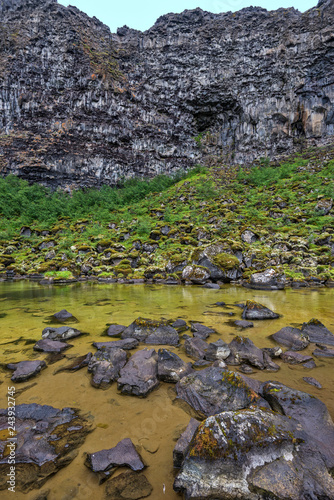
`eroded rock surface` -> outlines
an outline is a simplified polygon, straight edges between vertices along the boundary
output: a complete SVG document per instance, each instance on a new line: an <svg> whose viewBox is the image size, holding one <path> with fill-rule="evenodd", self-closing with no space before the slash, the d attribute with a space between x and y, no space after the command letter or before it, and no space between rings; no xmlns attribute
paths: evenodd
<svg viewBox="0 0 334 500"><path fill-rule="evenodd" d="M144 349L133 354L125 366L120 370L120 377L118 380L118 388L122 393L137 396L145 396L160 384L157 377L158 373L158 356L154 349L149 350Z"/></svg>
<svg viewBox="0 0 334 500"><path fill-rule="evenodd" d="M46 368L46 362L43 360L35 360L31 361L24 361L17 363L8 364L7 367L11 370L15 370L10 380L17 382L22 382L31 378L39 374L42 369Z"/></svg>
<svg viewBox="0 0 334 500"><path fill-rule="evenodd" d="M309 337L300 330L296 328L290 327L285 327L280 330L272 335L272 338L279 344L289 348L290 350L297 351L305 349L309 344Z"/></svg>
<svg viewBox="0 0 334 500"><path fill-rule="evenodd" d="M179 334L175 329L165 322L152 320L143 318L137 318L132 324L123 331L121 335L122 339L132 338L137 340L140 342L144 342L148 344L173 345L177 345L179 342Z"/></svg>
<svg viewBox="0 0 334 500"><path fill-rule="evenodd" d="M279 318L279 315L271 310L265 306L256 302L249 300L247 300L245 307L242 314L242 318L248 320L257 320L274 319Z"/></svg>
<svg viewBox="0 0 334 500"><path fill-rule="evenodd" d="M165 349L159 349L158 354L158 376L159 380L170 383L177 383L183 376L187 375L193 371L190 363L185 362L178 356L176 354Z"/></svg>
<svg viewBox="0 0 334 500"><path fill-rule="evenodd" d="M310 342L325 344L329 345L334 346L334 336L319 320L315 319L311 319L308 323L304 323L301 329L303 333L309 337Z"/></svg>
<svg viewBox="0 0 334 500"><path fill-rule="evenodd" d="M101 348L90 359L88 366L88 372L92 373L91 383L94 387L101 388L107 388L109 384L118 379L120 375L120 371L126 363L127 359L127 355L124 350L117 348Z"/></svg>
<svg viewBox="0 0 334 500"><path fill-rule="evenodd" d="M46 327L42 332L42 339L59 340L66 340L68 339L77 337L81 335L80 331L74 328L68 326L65 326L57 328L51 327Z"/></svg>

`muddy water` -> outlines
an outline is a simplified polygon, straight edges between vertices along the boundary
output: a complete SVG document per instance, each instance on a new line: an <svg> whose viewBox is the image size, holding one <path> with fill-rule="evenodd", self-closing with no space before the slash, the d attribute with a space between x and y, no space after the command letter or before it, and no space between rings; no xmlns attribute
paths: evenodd
<svg viewBox="0 0 334 500"><path fill-rule="evenodd" d="M245 330L242 334L250 337L259 348L275 345L267 337L284 326L295 325L316 317L334 332L334 289L315 289L266 292L228 286L218 291L192 287L178 287L135 285L104 285L89 283L55 287L44 287L28 282L0 283L0 333L1 363L17 362L26 359L47 359L46 355L32 351L33 343L41 338L42 329L46 326L48 316L66 307L79 321L76 327L88 334L69 342L74 346L66 352L66 358L49 365L39 376L24 383L16 383L16 390L25 389L17 397L17 404L28 403L48 404L58 408L71 406L93 414L96 428L86 439L73 462L59 472L42 487L42 491L50 490L48 500L91 499L98 500L104 498L105 485L99 485L95 476L83 465L86 451L90 453L115 446L122 438L130 437L139 450L148 467L145 472L154 489L150 499L176 500L182 498L171 489L175 473L172 466L172 451L176 440L191 418L175 401L174 385L162 384L145 399L119 395L115 384L105 391L93 388L86 369L73 373L65 372L55 373L57 369L68 364L69 359L93 350L91 342L110 340L102 334L109 323L129 324L139 316L155 319L170 318L200 321L219 332L209 337L212 342L220 337L228 343L239 332L230 322L241 317L241 309L234 305L252 298L283 315L277 320L255 322L254 328ZM324 401L334 419L334 360L317 359L317 368L310 370L281 363L281 370L275 374L257 371L252 377L262 380L278 380L290 386L310 393ZM9 372L2 368L0 372L0 408L7 407L7 386L12 385ZM302 376L314 376L324 387L320 390L304 382ZM15 493L15 499L34 500L39 492L35 490L26 494ZM181 348L169 348L188 360ZM1 491L1 499L13 498L13 494ZM213 306L216 301L224 301L228 307ZM312 348L308 348L303 354L312 353Z"/></svg>

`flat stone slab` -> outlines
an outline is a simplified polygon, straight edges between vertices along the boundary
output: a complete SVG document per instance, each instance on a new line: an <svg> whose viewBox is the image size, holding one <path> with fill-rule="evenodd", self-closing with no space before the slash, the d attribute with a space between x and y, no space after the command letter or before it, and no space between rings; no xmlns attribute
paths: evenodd
<svg viewBox="0 0 334 500"><path fill-rule="evenodd" d="M78 410L71 408L57 409L50 406L43 406L36 404L23 404L16 406L15 422L17 445L15 454L16 480L16 491L27 492L35 488L39 488L60 469L67 465L75 458L78 449L83 443L87 434L93 429L92 418L82 414ZM8 420L7 409L0 409L0 490L8 489L7 476L11 470L7 455L9 451L7 437L10 438L7 431L8 427Z"/></svg>
<svg viewBox="0 0 334 500"><path fill-rule="evenodd" d="M39 341L34 345L33 349L37 351L40 351L50 353L59 353L73 346L64 342L57 341L48 339L43 339Z"/></svg>
<svg viewBox="0 0 334 500"><path fill-rule="evenodd" d="M141 458L132 442L130 438L125 438L117 444L114 448L102 450L91 454L87 454L87 457L85 463L93 472L100 473L106 473L116 467L120 467L124 466L129 467L134 471L138 471L143 470L145 466Z"/></svg>
<svg viewBox="0 0 334 500"><path fill-rule="evenodd" d="M11 381L22 382L31 378L39 374L42 369L46 367L46 362L42 360L35 360L31 361L23 361L18 363L8 364L7 367L11 370L15 370L11 378Z"/></svg>
<svg viewBox="0 0 334 500"><path fill-rule="evenodd" d="M292 364L296 364L305 363L310 361L314 359L311 356L303 355L298 352L291 351L287 351L281 355L281 359L286 363Z"/></svg>
<svg viewBox="0 0 334 500"><path fill-rule="evenodd" d="M253 322L245 320L237 320L235 321L234 322L235 326L245 329L246 328L250 328L254 326Z"/></svg>
<svg viewBox="0 0 334 500"><path fill-rule="evenodd" d="M215 333L215 330L197 322L195 322L191 324L191 331L193 332L193 336L199 338L203 340L207 339L212 333Z"/></svg>
<svg viewBox="0 0 334 500"><path fill-rule="evenodd" d="M159 385L158 374L158 356L154 349L144 349L133 354L125 366L120 371L120 377L118 380L118 388L122 393L137 396L145 396Z"/></svg>
<svg viewBox="0 0 334 500"><path fill-rule="evenodd" d="M119 378L121 369L127 363L127 355L124 350L117 348L101 348L91 358L88 365L88 372L92 373L91 384L95 387L104 389L108 387L111 383Z"/></svg>
<svg viewBox="0 0 334 500"><path fill-rule="evenodd" d="M334 346L334 337L333 333L328 330L319 320L313 318L307 323L303 324L301 329L303 333L309 337L310 342L324 344Z"/></svg>
<svg viewBox="0 0 334 500"><path fill-rule="evenodd" d="M242 314L242 318L248 320L256 320L275 319L279 318L279 315L271 310L265 306L259 303L249 300L247 300L245 307Z"/></svg>
<svg viewBox="0 0 334 500"><path fill-rule="evenodd" d="M165 349L159 349L158 354L158 379L164 382L171 383L176 383L184 376L192 372L192 368L191 363L187 363L181 359L178 355Z"/></svg>
<svg viewBox="0 0 334 500"><path fill-rule="evenodd" d="M313 351L313 355L317 357L322 357L333 358L334 356L334 349L324 348L324 345L322 348L318 348Z"/></svg>
<svg viewBox="0 0 334 500"><path fill-rule="evenodd" d="M144 318L137 318L132 324L123 331L121 335L122 339L133 338L141 342L154 345L179 345L179 334L175 329L166 322L162 321L156 321Z"/></svg>
<svg viewBox="0 0 334 500"><path fill-rule="evenodd" d="M55 328L51 327L47 327L43 330L42 334L42 338L44 339L57 340L66 340L68 339L77 337L81 335L82 333L78 330L74 328L67 326L63 326L61 327Z"/></svg>
<svg viewBox="0 0 334 500"><path fill-rule="evenodd" d="M305 349L309 345L310 341L308 336L304 334L301 330L291 327L284 327L277 332L272 335L271 334L271 338L279 344L289 348L289 350L297 351Z"/></svg>
<svg viewBox="0 0 334 500"><path fill-rule="evenodd" d="M105 349L114 348L118 348L126 350L130 350L136 348L139 344L138 340L129 338L125 339L123 339L114 341L100 342L94 342L92 345L98 349L100 349L107 348Z"/></svg>
<svg viewBox="0 0 334 500"><path fill-rule="evenodd" d="M106 500L137 500L148 497L153 492L153 488L147 479L145 475L130 471L118 475L118 476L109 480L106 485L105 496Z"/></svg>
<svg viewBox="0 0 334 500"><path fill-rule="evenodd" d="M120 337L120 336L122 333L127 327L123 325L113 324L114 325L110 325L107 331L107 335L111 337Z"/></svg>

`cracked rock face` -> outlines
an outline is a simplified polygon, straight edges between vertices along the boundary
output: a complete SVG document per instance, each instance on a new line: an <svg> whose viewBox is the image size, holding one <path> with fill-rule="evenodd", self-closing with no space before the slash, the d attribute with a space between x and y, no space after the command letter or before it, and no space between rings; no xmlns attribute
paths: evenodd
<svg viewBox="0 0 334 500"><path fill-rule="evenodd" d="M322 1L304 14L292 8L273 11L252 7L233 13L213 14L197 9L160 17L153 27L143 33L123 26L114 34L96 18L90 18L74 7L65 7L52 0L0 0L0 147L1 151L0 170L2 175L13 173L32 181L38 181L53 187L61 186L67 188L116 183L120 177L138 175L152 176L162 172L171 173L203 161L212 162L219 157L225 161L243 163L259 157L275 157L308 144L321 144L334 134L333 34L334 7L332 0Z"/></svg>

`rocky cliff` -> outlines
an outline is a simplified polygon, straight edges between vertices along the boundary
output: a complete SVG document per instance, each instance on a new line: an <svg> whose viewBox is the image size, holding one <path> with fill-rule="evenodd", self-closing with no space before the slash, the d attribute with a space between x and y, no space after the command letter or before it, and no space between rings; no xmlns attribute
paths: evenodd
<svg viewBox="0 0 334 500"><path fill-rule="evenodd" d="M73 187L115 183L121 177L170 173L197 163L222 161L243 163L264 156L274 157L299 148L328 141L334 135L334 1L329 0L304 13L291 8L274 11L251 7L235 13L212 14L198 9L163 16L145 33L122 27L114 34L96 18L90 18L76 8L59 5L55 0L0 0L0 171L2 175L13 174L52 186Z"/></svg>

